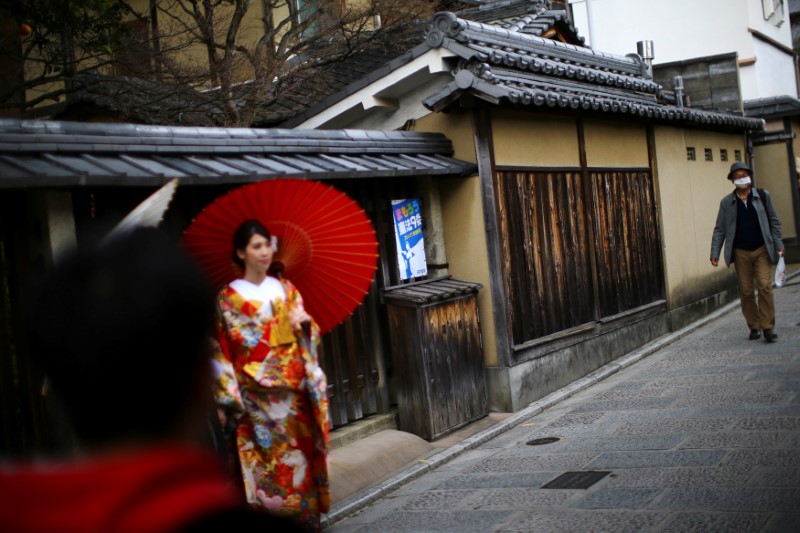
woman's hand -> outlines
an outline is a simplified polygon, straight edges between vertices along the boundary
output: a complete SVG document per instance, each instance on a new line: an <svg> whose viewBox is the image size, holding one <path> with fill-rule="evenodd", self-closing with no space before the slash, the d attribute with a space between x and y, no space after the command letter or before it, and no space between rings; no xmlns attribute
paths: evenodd
<svg viewBox="0 0 800 533"><path fill-rule="evenodd" d="M311 317L307 313L302 307L295 307L290 313L290 323L293 329L299 329L303 324L307 322L311 322Z"/></svg>

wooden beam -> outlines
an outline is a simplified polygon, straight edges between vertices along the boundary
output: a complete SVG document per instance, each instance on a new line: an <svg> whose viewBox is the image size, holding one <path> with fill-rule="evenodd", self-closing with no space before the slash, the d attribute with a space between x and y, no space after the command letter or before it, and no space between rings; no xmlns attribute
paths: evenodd
<svg viewBox="0 0 800 533"><path fill-rule="evenodd" d="M492 299L493 316L495 324L495 342L498 362L501 366L510 367L513 363L510 325L508 319L508 298L521 295L506 295L504 288L499 229L499 219L495 193L495 169L491 115L490 108L482 106L475 109L473 115L473 127L482 196Z"/></svg>
<svg viewBox="0 0 800 533"><path fill-rule="evenodd" d="M584 202L587 212L587 221L590 218L588 214L595 203L594 185L589 174L585 135L584 118L578 118L576 125L576 131L578 139L579 157L584 194ZM591 257L591 269L593 293L594 317L597 320L601 315L599 287L600 282L597 262L592 254ZM587 233L591 250L593 250L597 247L595 231L594 227L587 227Z"/></svg>
<svg viewBox="0 0 800 533"><path fill-rule="evenodd" d="M756 38L789 55L793 57L796 55L795 51L790 47L755 29L751 27L748 27L748 31Z"/></svg>

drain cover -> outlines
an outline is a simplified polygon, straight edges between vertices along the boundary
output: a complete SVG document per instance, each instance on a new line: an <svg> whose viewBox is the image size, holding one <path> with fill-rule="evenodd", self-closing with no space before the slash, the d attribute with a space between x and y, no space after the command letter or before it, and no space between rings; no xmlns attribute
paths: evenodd
<svg viewBox="0 0 800 533"><path fill-rule="evenodd" d="M561 475L544 485L542 488L555 489L584 489L588 488L602 479L602 478L611 473L610 471L576 471L572 472L567 472Z"/></svg>
<svg viewBox="0 0 800 533"><path fill-rule="evenodd" d="M535 446L548 444L556 442L561 439L558 437L544 437L542 438L538 438L527 442L526 445Z"/></svg>

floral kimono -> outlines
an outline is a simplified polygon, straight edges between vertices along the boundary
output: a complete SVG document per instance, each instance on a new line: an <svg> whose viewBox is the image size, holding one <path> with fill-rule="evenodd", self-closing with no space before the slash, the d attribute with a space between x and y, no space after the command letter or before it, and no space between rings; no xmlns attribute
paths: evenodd
<svg viewBox="0 0 800 533"><path fill-rule="evenodd" d="M247 501L250 506L292 518L309 530L319 530L319 512L327 512L330 504L327 465L327 455L329 440L328 411L325 376L318 363L316 352L319 336L317 325L312 323L310 333L291 327L289 317L292 310L303 305L301 294L288 280L280 280L287 298L265 302L246 299L229 285L220 292L217 302L216 331L217 348L214 353L216 403L236 420L236 443Z"/></svg>

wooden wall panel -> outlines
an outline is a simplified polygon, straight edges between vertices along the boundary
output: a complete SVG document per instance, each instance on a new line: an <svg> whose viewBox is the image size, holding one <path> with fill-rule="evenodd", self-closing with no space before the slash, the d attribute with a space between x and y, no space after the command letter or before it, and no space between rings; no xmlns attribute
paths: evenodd
<svg viewBox="0 0 800 533"><path fill-rule="evenodd" d="M500 191L498 198L505 220L500 223L505 232L503 252L504 268L514 345L590 321L594 315L591 264L584 256L589 248L583 183L578 172L557 172L539 173L504 171L499 173Z"/></svg>
<svg viewBox="0 0 800 533"><path fill-rule="evenodd" d="M584 179L578 170L550 171L502 170L498 172L498 205L504 287L508 302L507 310L514 345L520 344L641 306L663 298L663 278L652 176L648 171L634 170L592 171Z"/></svg>
<svg viewBox="0 0 800 533"><path fill-rule="evenodd" d="M599 317L605 317L633 309L663 298L663 272L652 178L649 172L614 172L590 172L593 195L595 199L593 223L596 244L594 259L598 268Z"/></svg>

